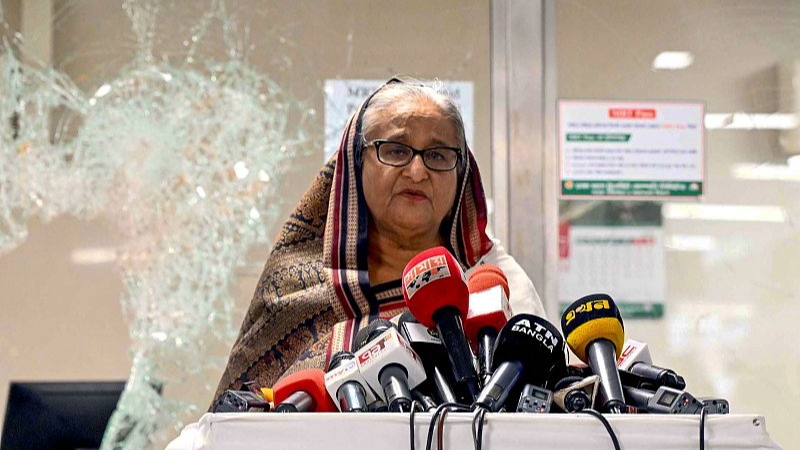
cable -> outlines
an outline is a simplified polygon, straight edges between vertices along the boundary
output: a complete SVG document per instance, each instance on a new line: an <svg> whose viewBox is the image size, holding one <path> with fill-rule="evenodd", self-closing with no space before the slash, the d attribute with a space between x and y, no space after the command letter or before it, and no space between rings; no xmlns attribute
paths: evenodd
<svg viewBox="0 0 800 450"><path fill-rule="evenodd" d="M602 414L595 410L591 409L584 409L582 412L597 418L597 419L601 421L612 440L615 450L621 450L621 448L618 439L609 422Z"/></svg>
<svg viewBox="0 0 800 450"><path fill-rule="evenodd" d="M700 450L705 450L705 427L706 417L708 413L705 405L703 405L701 409L700 418L700 428L699 432L700 444L699 446Z"/></svg>
<svg viewBox="0 0 800 450"><path fill-rule="evenodd" d="M567 376L556 382L552 390L557 391L567 387L577 382L583 381L585 378L577 376Z"/></svg>
<svg viewBox="0 0 800 450"><path fill-rule="evenodd" d="M469 406L463 404L450 402L448 403L444 403L438 406L434 412L429 425L427 440L426 445L426 450L431 450L432 446L433 436L436 426L437 420L442 411L446 408L452 408L457 411L470 411Z"/></svg>
<svg viewBox="0 0 800 450"><path fill-rule="evenodd" d="M482 446L482 439L484 420L485 416L489 411L484 408L475 408L475 415L473 418L472 426L473 440L475 450L481 450Z"/></svg>
<svg viewBox="0 0 800 450"><path fill-rule="evenodd" d="M409 417L409 421L410 439L409 441L410 445L410 450L415 450L415 414L418 406L420 406L417 400L413 400L411 404L411 409Z"/></svg>
<svg viewBox="0 0 800 450"><path fill-rule="evenodd" d="M479 415L482 408L475 408L474 410L474 414L472 422L472 428L471 426L472 432L473 440L475 448L477 450L478 448L477 432L476 427L478 416Z"/></svg>
<svg viewBox="0 0 800 450"><path fill-rule="evenodd" d="M447 408L442 411L442 413L437 423L437 450L443 450L443 440L444 424L446 417L449 413L450 409Z"/></svg>

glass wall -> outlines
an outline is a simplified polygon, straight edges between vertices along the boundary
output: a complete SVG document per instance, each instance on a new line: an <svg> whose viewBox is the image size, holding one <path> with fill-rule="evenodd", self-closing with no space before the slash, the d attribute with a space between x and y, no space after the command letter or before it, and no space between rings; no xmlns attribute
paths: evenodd
<svg viewBox="0 0 800 450"><path fill-rule="evenodd" d="M1 80L18 101L0 103L3 116L2 154L31 176L2 180L3 192L37 192L37 197L13 197L18 204L0 225L4 242L0 270L0 387L12 380L136 379L149 395L161 388L177 414L158 425L194 421L206 410L259 277L273 237L338 142L350 112L374 87L396 75L442 81L463 109L469 141L481 167L487 194L491 197L490 124L490 1L305 1L301 2L101 0L54 0L51 8L34 8L34 1L2 0L5 46L0 51ZM169 352L192 353L193 349L208 357L184 360ZM153 369L146 359L173 360L171 366ZM72 176L97 183L65 188ZM0 389L0 418L5 408L7 389ZM156 446L178 433L168 428ZM169 327L178 324L190 334L172 333ZM152 397L135 400L151 406ZM45 150L52 159L38 159Z"/></svg>
<svg viewBox="0 0 800 450"><path fill-rule="evenodd" d="M800 444L800 431L793 425L786 408L800 399L800 359L790 331L800 315L800 278L794 264L800 257L800 167L797 129L800 68L800 5L793 1L558 1L557 5L558 99L588 101L610 110L624 102L637 102L640 109L661 112L680 104L701 105L705 117L694 114L691 109L672 124L699 125L703 138L681 143L687 128L661 134L650 148L632 128L605 130L605 135L631 134L631 142L569 142L564 146L574 151L596 150L593 169L608 168L611 178L627 171L614 161L614 150L695 148L705 153L687 159L679 153L665 159L674 166L660 172L664 180L695 163L702 179L700 197L666 189L661 197L562 197L560 204L559 247L559 302L576 301L575 293L606 291L623 305L626 336L650 343L655 364L672 368L685 377L692 394L727 397L734 413L766 413L768 431L778 443L788 448ZM652 176L664 153L646 159L637 175ZM641 117L627 122L645 123L649 120ZM576 123L586 111L570 117ZM617 186L617 194L633 193ZM599 172L587 176L602 179Z"/></svg>

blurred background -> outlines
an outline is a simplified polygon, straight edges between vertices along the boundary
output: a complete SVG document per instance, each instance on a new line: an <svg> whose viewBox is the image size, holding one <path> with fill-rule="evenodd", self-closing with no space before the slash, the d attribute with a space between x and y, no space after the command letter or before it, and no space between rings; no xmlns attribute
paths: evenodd
<svg viewBox="0 0 800 450"><path fill-rule="evenodd" d="M270 248L269 241L323 164L351 109L377 84L397 74L443 81L458 98L491 205L491 228L532 277L553 322L579 289L607 292L628 307L625 323L626 336L650 343L655 363L683 374L692 393L729 399L733 413L765 413L770 436L787 449L800 444L800 434L785 411L800 399L800 355L790 333L800 315L800 273L794 265L800 258L800 149L800 4L795 0L658 0L462 1L217 1L2 0L3 17L14 57L62 75L91 103L108 83L136 66L158 63L212 78L203 62L240 59L272 81L303 112L302 136L268 201L271 213L258 216L266 239L254 239L229 273L230 327L238 329ZM128 380L135 355L130 316L121 303L125 288L118 265L119 249L128 238L107 216L62 214L51 217L31 216L24 239L0 257L0 418L4 413L10 381L54 381ZM561 100L703 103L704 107L703 195L689 198L576 198L560 195L557 103ZM231 337L220 337L209 369L183 383L166 384L163 393L200 406L176 417L179 424L195 421L205 410L223 367ZM619 228L648 237L644 247L614 248ZM601 237L582 249L572 238L582 232ZM152 445L161 447L178 432L171 429ZM153 59L142 62L144 36ZM153 27L137 35L136 24L150 23ZM152 21L136 22L149 11L156 16ZM52 142L68 141L53 130ZM80 135L80 122L66 132ZM258 120L230 116L229 121ZM18 144L0 150L18 152Z"/></svg>

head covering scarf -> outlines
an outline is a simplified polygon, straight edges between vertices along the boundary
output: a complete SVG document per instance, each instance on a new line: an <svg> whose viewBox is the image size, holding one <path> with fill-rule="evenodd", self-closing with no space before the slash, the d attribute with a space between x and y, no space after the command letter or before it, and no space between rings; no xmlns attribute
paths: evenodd
<svg viewBox="0 0 800 450"><path fill-rule="evenodd" d="M255 381L258 386L268 387L289 373L308 368L326 368L331 355L343 349L350 350L351 342L360 328L380 317L390 317L406 310L404 302L379 304L371 288L367 268L368 211L364 196L361 165L364 140L362 136L362 119L370 100L382 87L368 97L348 121L337 154L326 163L282 228L267 261L215 395L215 400L227 389L239 389L244 382ZM470 150L465 147L457 181L459 189L451 211L440 228L444 244L465 269L472 268L493 246L486 233L487 215L485 196L476 162ZM386 84L403 82L394 78Z"/></svg>

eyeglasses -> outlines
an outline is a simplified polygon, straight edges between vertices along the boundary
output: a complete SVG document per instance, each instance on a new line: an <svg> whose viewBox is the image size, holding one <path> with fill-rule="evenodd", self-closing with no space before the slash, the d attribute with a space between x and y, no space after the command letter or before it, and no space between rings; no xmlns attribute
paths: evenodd
<svg viewBox="0 0 800 450"><path fill-rule="evenodd" d="M402 167L408 165L417 154L421 155L424 165L429 169L435 171L449 171L454 169L459 162L461 149L452 147L435 147L419 150L401 143L382 139L377 139L369 142L365 142L364 147L375 146L377 155L379 161L384 164L395 167Z"/></svg>

